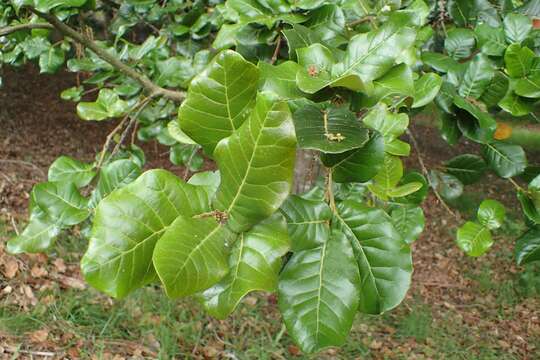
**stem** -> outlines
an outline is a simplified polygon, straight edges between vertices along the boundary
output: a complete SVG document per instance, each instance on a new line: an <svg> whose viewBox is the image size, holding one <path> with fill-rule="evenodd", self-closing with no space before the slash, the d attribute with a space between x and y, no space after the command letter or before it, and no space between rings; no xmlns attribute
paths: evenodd
<svg viewBox="0 0 540 360"><path fill-rule="evenodd" d="M186 180L190 172L190 169L191 163L194 157L198 150L198 146L194 146L194 148L188 159L187 163L186 161L183 177L183 179Z"/></svg>
<svg viewBox="0 0 540 360"><path fill-rule="evenodd" d="M131 117L130 121L120 137L120 139L114 148L111 154L111 158L117 153L121 145L125 140L130 131L134 126L139 115L150 102L153 98L146 98L136 105L133 110L137 109L137 112ZM125 116L129 116L129 114Z"/></svg>
<svg viewBox="0 0 540 360"><path fill-rule="evenodd" d="M417 154L418 161L420 165L422 172L426 178L435 195L439 201L443 206L447 212L448 212L455 218L459 221L461 220L459 215L450 209L450 208L442 198L436 188L433 184L429 175L421 154L418 143L417 143L416 139L412 133L408 128L406 131L410 139Z"/></svg>
<svg viewBox="0 0 540 360"><path fill-rule="evenodd" d="M276 46L270 62L272 65L276 62L279 55L280 50L282 41L281 34L279 34L276 42Z"/></svg>
<svg viewBox="0 0 540 360"><path fill-rule="evenodd" d="M329 205L333 212L335 213L337 212L336 207L335 200L333 192L333 181L332 177L333 173L333 169L329 168L327 171L327 197Z"/></svg>
<svg viewBox="0 0 540 360"><path fill-rule="evenodd" d="M94 52L99 57L111 65L124 74L138 81L147 91L150 97L162 96L172 101L177 102L183 101L185 97L185 93L166 89L155 84L147 77L119 60L104 49L100 47L93 41L62 22L55 16L51 14L42 13L31 7L29 7L30 11L49 22L53 26L66 36L71 38Z"/></svg>
<svg viewBox="0 0 540 360"><path fill-rule="evenodd" d="M523 191L523 192L525 191L516 181L511 178L508 178L509 182L519 191Z"/></svg>
<svg viewBox="0 0 540 360"><path fill-rule="evenodd" d="M55 28L50 24L40 23L28 23L26 24L22 24L4 27L0 29L0 36L6 36L14 32L20 31L23 30L42 29L46 29L51 30Z"/></svg>

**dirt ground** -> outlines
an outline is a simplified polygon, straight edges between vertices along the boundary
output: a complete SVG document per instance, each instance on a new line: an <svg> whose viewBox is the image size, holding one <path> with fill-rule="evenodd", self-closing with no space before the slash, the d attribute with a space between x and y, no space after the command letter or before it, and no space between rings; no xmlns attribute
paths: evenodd
<svg viewBox="0 0 540 360"><path fill-rule="evenodd" d="M515 295L523 272L515 266L512 259L513 241L521 230L519 211L510 186L490 175L480 184L466 190L472 203L484 196L501 200L507 207L511 219L496 237L496 244L488 254L480 259L466 258L453 242L457 220L451 217L431 194L425 204L426 228L422 236L414 245L414 268L413 287L396 316L405 316L421 306L427 306L433 322L450 320L453 325L446 332L456 331L455 338L471 338L471 342L456 343L454 347L471 346L470 355L456 358L501 358L540 359L540 301L538 295L527 296ZM8 233L25 223L28 195L34 183L44 180L49 164L60 155L67 155L89 161L101 147L108 132L115 123L103 124L82 121L76 117L74 104L60 99L58 93L74 84L74 75L52 76L40 75L32 66L16 71L7 69L4 73L4 88L0 89L0 215ZM21 311L28 311L37 304L38 294L46 283L58 282L79 292L87 291L75 264L70 264L67 271L59 259L49 259L45 256L23 256L16 259L3 251L5 237L0 244L0 305L15 302ZM455 358L447 354L437 353L438 345L429 343L430 333L423 341L416 338L396 341L392 327L374 325L366 329L361 326L355 330L359 337L369 332L369 356L373 358ZM27 339L4 330L0 323L0 355L17 345L31 348L39 359L39 351L61 353L67 358L78 358L68 353L60 335L57 341L43 341L33 331ZM428 169L435 167L458 152L446 145L432 128L413 127ZM145 148L150 167L168 164L166 149L147 144ZM133 356L131 343L114 347L121 358ZM293 358L298 353L289 347L283 358ZM194 358L220 358L200 354L191 348ZM408 161L408 167L418 168L414 154ZM493 350L494 357L483 357L484 350ZM459 147L475 150L473 145L464 143ZM326 358L338 358L334 353L326 353ZM182 168L172 168L173 172L182 174ZM271 311L276 311L270 297ZM461 354L467 354L467 349L459 349ZM12 294L19 294L22 299L17 299ZM435 353L429 353L428 348L434 349Z"/></svg>

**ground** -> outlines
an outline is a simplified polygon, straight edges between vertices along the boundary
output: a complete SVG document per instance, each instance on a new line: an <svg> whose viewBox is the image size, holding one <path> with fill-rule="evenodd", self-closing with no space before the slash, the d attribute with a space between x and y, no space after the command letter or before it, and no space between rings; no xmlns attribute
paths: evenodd
<svg viewBox="0 0 540 360"><path fill-rule="evenodd" d="M32 67L4 73L5 88L0 91L0 356L7 358L70 358L119 359L126 358L263 359L540 359L540 270L535 267L519 268L513 264L513 240L524 230L511 187L490 175L478 186L467 189L467 194L459 204L466 217L484 196L502 200L507 206L509 217L501 231L497 233L495 246L486 256L476 259L465 257L454 244L456 221L431 195L424 205L427 219L425 232L414 245L414 267L413 285L405 301L397 309L379 317L358 315L348 341L341 349L331 349L311 357L305 356L292 343L280 319L274 295L254 294L247 297L234 315L222 322L205 315L195 300L168 301L160 287L147 287L123 300L113 300L88 287L80 277L77 263L86 244L76 230L65 234L58 241L59 246L50 254L12 257L5 252L5 242L25 224L28 194L33 184L44 179L48 165L61 154L89 161L98 150L113 125L84 122L76 117L73 104L60 100L58 95L61 90L74 84L74 75L42 76ZM428 167L435 167L454 153L431 129L412 127ZM167 164L166 148L144 145L151 167ZM166 165L174 172L183 175L183 169ZM408 166L417 167L414 155ZM461 148L475 148L466 142Z"/></svg>

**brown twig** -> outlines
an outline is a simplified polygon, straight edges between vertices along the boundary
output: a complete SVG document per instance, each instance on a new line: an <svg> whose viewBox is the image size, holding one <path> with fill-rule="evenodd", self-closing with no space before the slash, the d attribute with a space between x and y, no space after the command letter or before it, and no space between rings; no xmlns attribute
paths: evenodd
<svg viewBox="0 0 540 360"><path fill-rule="evenodd" d="M273 65L277 60L281 47L282 39L281 34L279 34L276 42L276 46L270 62Z"/></svg>
<svg viewBox="0 0 540 360"><path fill-rule="evenodd" d="M417 154L418 161L420 165L422 172L426 178L433 191L435 195L446 211L450 213L456 220L460 221L461 217L456 213L450 209L450 208L443 199L432 182L427 169L423 160L417 140L408 128L406 131Z"/></svg>
<svg viewBox="0 0 540 360"><path fill-rule="evenodd" d="M44 19L66 36L71 38L92 51L99 57L111 65L124 74L138 81L146 90L151 98L162 96L174 102L183 102L186 93L163 88L153 83L148 77L125 64L104 49L100 47L93 41L86 36L78 32L62 22L55 16L51 14L43 13L29 6L30 11Z"/></svg>
<svg viewBox="0 0 540 360"><path fill-rule="evenodd" d="M51 30L55 28L50 24L42 23L28 23L26 24L21 24L0 28L0 36L6 36L14 32L20 31L23 30L42 29L46 29Z"/></svg>

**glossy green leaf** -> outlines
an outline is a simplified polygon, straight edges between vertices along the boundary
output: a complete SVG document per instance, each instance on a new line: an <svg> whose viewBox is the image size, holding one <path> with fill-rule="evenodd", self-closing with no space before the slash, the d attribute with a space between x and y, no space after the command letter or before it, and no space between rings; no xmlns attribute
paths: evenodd
<svg viewBox="0 0 540 360"><path fill-rule="evenodd" d="M506 70L509 76L513 78L520 78L526 76L530 71L532 67L535 56L533 51L526 47L522 47L518 44L512 44L506 50L504 58L506 66Z"/></svg>
<svg viewBox="0 0 540 360"><path fill-rule="evenodd" d="M152 260L156 271L165 288L168 297L174 298L191 295L207 289L215 284L223 278L229 270L227 259L229 249L236 236L224 226L211 217L201 218L191 218L181 214L165 229L163 234L155 244Z"/></svg>
<svg viewBox="0 0 540 360"><path fill-rule="evenodd" d="M494 170L497 175L503 178L510 178L519 175L524 172L527 165L527 161L525 153L521 146L499 142L497 142L490 144L486 144L484 148L484 157L490 167Z"/></svg>
<svg viewBox="0 0 540 360"><path fill-rule="evenodd" d="M399 139L394 139L391 141L386 143L385 145L385 149L386 153L393 155L398 156L408 157L410 154L411 148L409 144Z"/></svg>
<svg viewBox="0 0 540 360"><path fill-rule="evenodd" d="M88 207L88 199L84 198L79 192L76 185L72 182L66 182L56 181L54 182L48 182L37 184L32 191L35 202L38 207L59 225L65 226L69 226L78 224L85 220L90 214Z"/></svg>
<svg viewBox="0 0 540 360"><path fill-rule="evenodd" d="M495 73L494 67L491 61L488 57L482 54L477 54L469 64L462 81L458 91L459 95L465 98L472 98L476 99L480 98L490 83Z"/></svg>
<svg viewBox="0 0 540 360"><path fill-rule="evenodd" d="M364 313L379 314L387 311L397 306L404 298L411 282L412 268L411 250L401 237L393 225L390 217L382 210L368 207L358 202L348 200L339 204L336 224L343 232L351 242L356 260L360 271L361 281L359 310Z"/></svg>
<svg viewBox="0 0 540 360"><path fill-rule="evenodd" d="M431 67L435 70L442 73L447 73L451 71L455 71L460 68L461 65L454 59L448 56L441 53L435 52L431 52L427 51L421 53L421 58L423 62Z"/></svg>
<svg viewBox="0 0 540 360"><path fill-rule="evenodd" d="M465 252L468 256L477 257L482 255L493 245L493 241L489 229L475 222L468 221L463 226L458 229L457 234L456 242L459 248Z"/></svg>
<svg viewBox="0 0 540 360"><path fill-rule="evenodd" d="M453 175L444 173L436 170L433 170L429 172L430 185L438 191L443 198L449 200L453 200L459 198L463 193L463 185L459 179Z"/></svg>
<svg viewBox="0 0 540 360"><path fill-rule="evenodd" d="M444 165L445 169L449 174L453 175L466 185L475 183L482 178L487 168L485 161L479 156L471 154L463 154L455 157L448 161Z"/></svg>
<svg viewBox="0 0 540 360"><path fill-rule="evenodd" d="M77 115L84 120L94 120L98 121L121 116L128 110L128 105L126 101L120 99L118 95L111 89L104 88L100 90L97 100L94 102L80 102L77 106Z"/></svg>
<svg viewBox="0 0 540 360"><path fill-rule="evenodd" d="M54 161L49 168L48 173L48 180L51 181L73 182L79 188L83 187L89 184L96 174L93 168L94 168L92 164L85 163L67 156L61 156Z"/></svg>
<svg viewBox="0 0 540 360"><path fill-rule="evenodd" d="M502 109L514 116L518 117L527 115L534 110L534 99L528 99L517 95L514 91L511 90L506 93L505 97L500 100L498 104Z"/></svg>
<svg viewBox="0 0 540 360"><path fill-rule="evenodd" d="M518 199L521 205L522 210L526 218L534 224L540 224L540 210L535 204L535 203L528 193L524 191L518 191L517 194Z"/></svg>
<svg viewBox="0 0 540 360"><path fill-rule="evenodd" d="M12 254L27 253L38 253L47 251L53 244L60 231L60 227L56 224L45 217L41 216L35 216L30 218L29 223L21 233L7 242L7 251Z"/></svg>
<svg viewBox="0 0 540 360"><path fill-rule="evenodd" d="M309 28L299 24L293 24L291 29L283 30L283 34L287 42L289 54L289 58L296 61L296 50L299 49L308 47L313 44L320 43L322 42L320 35Z"/></svg>
<svg viewBox="0 0 540 360"><path fill-rule="evenodd" d="M421 189L423 185L422 183L418 182L410 182L405 184L404 184L393 188L388 190L387 194L389 197L396 198L404 197L409 195Z"/></svg>
<svg viewBox="0 0 540 360"><path fill-rule="evenodd" d="M363 147L340 154L325 154L321 156L321 160L333 169L333 180L338 183L357 182L363 183L368 181L375 177L380 170L384 162L385 154L385 146L383 137L376 133Z"/></svg>
<svg viewBox="0 0 540 360"><path fill-rule="evenodd" d="M281 207L281 212L285 217L287 221L288 234L291 240L291 249L295 252L303 250L312 249L323 245L329 237L329 225L332 215L330 208L325 202L321 201L308 200L296 195L290 195Z"/></svg>
<svg viewBox="0 0 540 360"><path fill-rule="evenodd" d="M478 128L472 131L466 132L465 126L460 126L461 131L472 140L477 142L484 143L491 141L497 126L495 119L488 113L483 111L474 104L466 100L459 96L455 96L454 99L454 104L459 108L464 110L471 115L474 119L466 119L460 118L458 125L465 125L474 128ZM470 120L475 120L476 118L477 124L472 123Z"/></svg>
<svg viewBox="0 0 540 360"><path fill-rule="evenodd" d="M368 113L363 119L364 124L370 128L379 132L384 138L386 143L387 143L403 134L409 125L409 119L406 113L393 113L389 111L387 106L381 103L369 111Z"/></svg>
<svg viewBox="0 0 540 360"><path fill-rule="evenodd" d="M414 101L411 108L417 108L422 107L432 102L438 93L442 85L442 80L440 76L434 73L428 73L423 75L418 79L414 83Z"/></svg>
<svg viewBox="0 0 540 360"><path fill-rule="evenodd" d="M425 225L425 220L424 213L421 207L414 207L400 206L393 209L390 214L391 216L392 222L395 228L400 234L404 241L408 244L412 244L419 237L423 230Z"/></svg>
<svg viewBox="0 0 540 360"><path fill-rule="evenodd" d="M295 253L289 261L280 276L279 283L279 307L288 331L304 352L309 353L315 352L330 346L339 346L344 342L351 328L359 304L360 278L350 242L340 231L334 230L328 240L320 247Z"/></svg>
<svg viewBox="0 0 540 360"><path fill-rule="evenodd" d="M48 12L53 9L60 8L80 7L84 5L88 0L33 0L34 5L37 10L41 12Z"/></svg>
<svg viewBox="0 0 540 360"><path fill-rule="evenodd" d="M331 107L327 109L322 109L314 105L307 105L295 112L293 118L299 147L306 149L312 149L319 150L326 153L340 153L363 146L369 140L368 131L357 119L355 114L344 107Z"/></svg>
<svg viewBox="0 0 540 360"><path fill-rule="evenodd" d="M54 74L61 68L65 60L65 56L64 52L61 48L57 47L50 47L48 51L41 53L39 59L40 73Z"/></svg>
<svg viewBox="0 0 540 360"><path fill-rule="evenodd" d="M480 205L477 216L479 222L484 226L492 230L497 229L501 227L504 221L506 215L506 211L503 205L499 202L495 200L485 199Z"/></svg>
<svg viewBox="0 0 540 360"><path fill-rule="evenodd" d="M171 137L178 142L184 144L188 144L192 145L196 144L196 142L183 132L180 127L177 121L170 121L167 126L167 129Z"/></svg>
<svg viewBox="0 0 540 360"><path fill-rule="evenodd" d="M515 248L515 253L516 261L518 265L524 265L536 261L540 260L540 228L532 228L523 235L516 241Z"/></svg>
<svg viewBox="0 0 540 360"><path fill-rule="evenodd" d="M216 56L204 71L195 77L191 83L186 99L179 108L178 117L181 129L192 139L199 144L210 154L220 140L229 136L245 122L253 106L256 95L259 76L258 68L244 59L240 54L230 50L225 50Z"/></svg>
<svg viewBox="0 0 540 360"><path fill-rule="evenodd" d="M287 225L283 216L274 216L255 226L246 233L241 233L233 246L228 261L229 270L227 275L218 283L205 291L202 295L203 303L206 310L210 315L222 319L232 313L242 298L250 292L256 290L272 292L277 289L279 271L281 267L281 257L285 255L289 249L289 240L287 232Z"/></svg>
<svg viewBox="0 0 540 360"><path fill-rule="evenodd" d="M390 155L386 155L379 171L376 176L372 179L372 183L368 185L368 188L379 197L384 200L387 200L388 194L399 182L403 175L403 166L401 161L398 157Z"/></svg>
<svg viewBox="0 0 540 360"><path fill-rule="evenodd" d="M455 28L448 31L444 44L445 49L450 57L451 56L454 60L459 60L467 58L471 55L476 42L474 33L472 30L463 28Z"/></svg>
<svg viewBox="0 0 540 360"><path fill-rule="evenodd" d="M470 24L472 20L474 13L474 6L473 1L467 0L449 0L447 4L448 13L451 18L457 26L464 27Z"/></svg>
<svg viewBox="0 0 540 360"><path fill-rule="evenodd" d="M213 203L216 209L226 212L228 217L228 224L233 231L238 232L245 231L252 225L269 216L277 210L288 195L291 188L296 146L294 127L288 107L285 102L274 102L273 97L261 92L257 98L257 102L250 118L230 137L222 140L213 152L221 174L222 181Z"/></svg>
<svg viewBox="0 0 540 360"><path fill-rule="evenodd" d="M381 77L373 82L374 86L373 92L366 103L367 106L372 106L382 99L390 99L410 96L414 93L415 89L413 78L413 74L409 66L405 64L401 64L394 67Z"/></svg>
<svg viewBox="0 0 540 360"><path fill-rule="evenodd" d="M306 95L296 86L296 76L301 67L296 63L292 61L287 61L275 66L274 66L262 61L257 65L261 72L260 81L260 90L272 92L278 95L282 99L294 99L303 97Z"/></svg>
<svg viewBox="0 0 540 360"><path fill-rule="evenodd" d="M136 163L129 159L120 159L107 164L100 170L99 179L95 188L91 195L90 204L91 207L95 207L100 201L115 190L120 188L136 180L141 175L142 171L140 167Z"/></svg>
<svg viewBox="0 0 540 360"><path fill-rule="evenodd" d="M152 262L152 256L155 244L177 217L181 216L188 217L210 211L210 200L204 188L186 184L174 175L164 170L152 170L146 172L135 181L113 192L99 203L96 210L88 249L81 261L82 273L89 284L111 296L121 298L141 286L155 279L156 274Z"/></svg>
<svg viewBox="0 0 540 360"><path fill-rule="evenodd" d="M522 79L518 79L514 84L514 90L517 95L529 98L533 98L537 99L540 98L540 74L535 74Z"/></svg>
<svg viewBox="0 0 540 360"><path fill-rule="evenodd" d="M500 71L496 71L490 83L485 90L480 99L488 108L497 106L498 103L504 98L507 93L509 85L509 81L507 76Z"/></svg>
<svg viewBox="0 0 540 360"><path fill-rule="evenodd" d="M492 56L502 56L504 53L507 47L504 30L500 27L493 27L485 23L481 23L476 26L475 31L478 41L478 46L485 55Z"/></svg>
<svg viewBox="0 0 540 360"><path fill-rule="evenodd" d="M529 34L532 29L532 23L531 19L526 16L520 14L514 13L509 13L504 19L504 29L507 41L510 43L520 43L527 38Z"/></svg>

